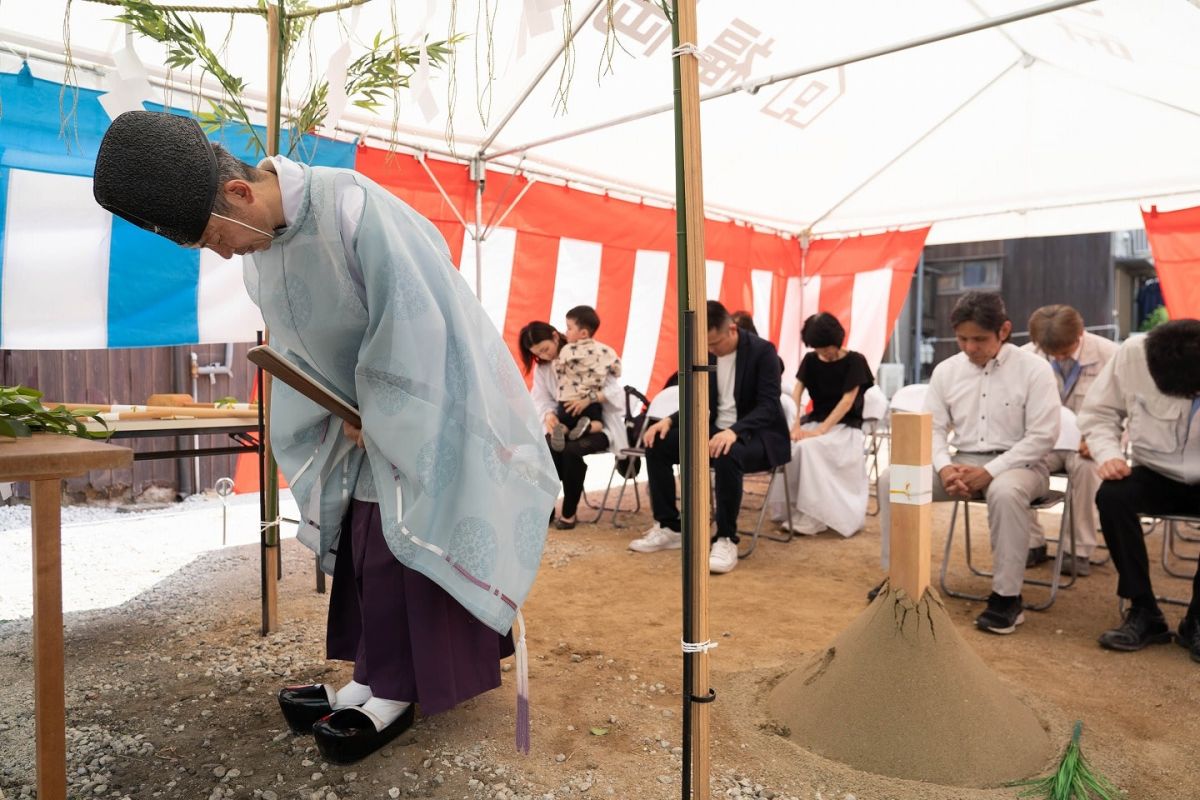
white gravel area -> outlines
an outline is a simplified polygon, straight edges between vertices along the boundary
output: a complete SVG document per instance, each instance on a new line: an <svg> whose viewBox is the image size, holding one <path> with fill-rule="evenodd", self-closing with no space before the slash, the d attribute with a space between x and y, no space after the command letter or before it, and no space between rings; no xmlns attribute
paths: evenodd
<svg viewBox="0 0 1200 800"><path fill-rule="evenodd" d="M115 507L72 505L62 507L62 538L63 606L66 613L117 606L144 591L207 552L259 541L258 493L228 496L226 504L214 494L193 496L182 503L146 511L122 511ZM26 505L0 506L0 621L24 618L32 615L32 555L30 507ZM296 519L298 514L290 493L285 490L280 495L281 517ZM297 526L283 522L281 532L282 538L294 538ZM226 544L222 544L223 523L226 528Z"/></svg>

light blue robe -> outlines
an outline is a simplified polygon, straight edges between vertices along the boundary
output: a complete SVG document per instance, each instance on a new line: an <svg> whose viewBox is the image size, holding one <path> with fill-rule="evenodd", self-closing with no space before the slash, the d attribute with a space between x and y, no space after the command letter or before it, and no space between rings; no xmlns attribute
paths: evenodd
<svg viewBox="0 0 1200 800"><path fill-rule="evenodd" d="M378 494L385 538L398 560L434 580L480 620L501 634L507 632L536 575L559 485L538 418L507 346L453 265L443 238L432 224L374 182L351 171L305 166L306 193L296 218L268 249L245 260L245 285L269 326L273 345L315 379L361 410L366 456L343 435L340 421L278 380L274 382L270 420L272 446L302 513L300 539L322 556L324 569L332 571L334 545L358 478L372 481ZM353 246L358 269L348 267L335 210L335 182L353 181L364 193L364 205Z"/></svg>

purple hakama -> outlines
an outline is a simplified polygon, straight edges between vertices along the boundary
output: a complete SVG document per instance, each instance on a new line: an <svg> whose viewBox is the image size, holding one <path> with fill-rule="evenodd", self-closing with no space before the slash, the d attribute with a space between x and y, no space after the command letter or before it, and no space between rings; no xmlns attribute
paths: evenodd
<svg viewBox="0 0 1200 800"><path fill-rule="evenodd" d="M511 634L500 635L476 619L434 581L398 562L383 537L379 504L352 499L347 521L342 528L335 564L327 624L327 658L354 662L354 681L370 686L373 695L384 699L419 703L423 716L444 712L468 699L501 685L499 660L514 653Z"/></svg>

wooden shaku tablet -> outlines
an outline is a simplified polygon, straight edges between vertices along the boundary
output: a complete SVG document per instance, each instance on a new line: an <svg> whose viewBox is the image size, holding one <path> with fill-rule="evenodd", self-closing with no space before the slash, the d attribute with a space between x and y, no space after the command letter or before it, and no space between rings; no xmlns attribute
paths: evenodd
<svg viewBox="0 0 1200 800"><path fill-rule="evenodd" d="M250 349L247 354L248 359L314 402L357 428L362 428L361 418L357 409L346 402L307 375L268 345L259 345Z"/></svg>

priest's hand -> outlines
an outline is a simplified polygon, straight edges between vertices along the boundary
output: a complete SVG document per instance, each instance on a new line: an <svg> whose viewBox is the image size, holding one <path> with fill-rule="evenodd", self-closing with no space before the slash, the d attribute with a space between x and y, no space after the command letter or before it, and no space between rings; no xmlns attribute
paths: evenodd
<svg viewBox="0 0 1200 800"><path fill-rule="evenodd" d="M545 414L543 422L546 434L552 434L556 425L558 424L558 418L555 412L551 411Z"/></svg>
<svg viewBox="0 0 1200 800"><path fill-rule="evenodd" d="M355 443L358 448L365 448L365 444L361 428L351 425L348 421L343 421L343 432L346 437Z"/></svg>

